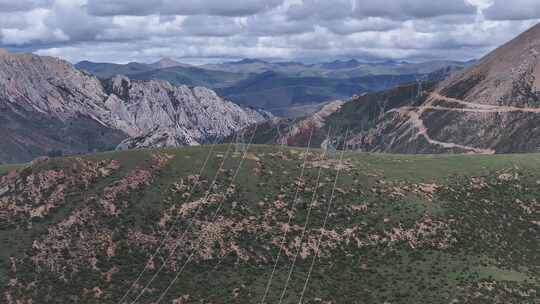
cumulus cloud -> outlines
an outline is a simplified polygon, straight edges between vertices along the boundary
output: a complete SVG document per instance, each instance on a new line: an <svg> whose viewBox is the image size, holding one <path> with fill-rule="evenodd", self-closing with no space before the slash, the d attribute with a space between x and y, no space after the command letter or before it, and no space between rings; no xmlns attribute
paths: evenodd
<svg viewBox="0 0 540 304"><path fill-rule="evenodd" d="M200 15L204 14L208 15L225 16L246 16L262 12L276 7L282 4L283 0L229 0L225 1L207 0L122 0L115 1L107 0L89 0L88 5L90 14L102 16L121 15L135 15L137 16L149 14L176 15Z"/></svg>
<svg viewBox="0 0 540 304"><path fill-rule="evenodd" d="M162 0L113 0L115 1L107 0L88 0L88 11L90 15L105 16L125 15L138 16L143 16L154 13L162 6Z"/></svg>
<svg viewBox="0 0 540 304"><path fill-rule="evenodd" d="M52 2L52 0L15 0L17 1L11 0L0 0L0 12L9 12L26 11L37 8L43 8L49 6Z"/></svg>
<svg viewBox="0 0 540 304"><path fill-rule="evenodd" d="M361 18L372 17L377 17L390 18L404 20L416 18L424 18L435 17L445 15L468 14L475 14L476 8L468 2L462 1L443 1L409 0L405 1L399 0L379 0L375 1L355 0L335 0L331 1L321 0L305 0L300 3L291 6L288 13L290 18L295 19L314 17L321 19L335 19L351 17Z"/></svg>
<svg viewBox="0 0 540 304"><path fill-rule="evenodd" d="M437 17L443 15L468 14L474 14L476 11L475 7L464 1L440 1L410 0L405 1L397 0L388 0L366 1L356 0L355 2L354 9L355 15L363 17L373 16L380 17L387 17L404 19Z"/></svg>
<svg viewBox="0 0 540 304"><path fill-rule="evenodd" d="M514 0L510 1L504 0L495 0L492 5L485 10L485 16L490 19L495 20L521 20L536 19L540 18L540 1L536 0Z"/></svg>
<svg viewBox="0 0 540 304"><path fill-rule="evenodd" d="M366 17L368 18L361 19L347 18L343 20L333 20L328 22L324 22L323 25L333 32L337 34L345 35L350 34L361 32L368 32L373 31L382 32L392 30L400 27L402 23L394 20L378 17Z"/></svg>
<svg viewBox="0 0 540 304"><path fill-rule="evenodd" d="M86 13L85 4L85 0L56 0L50 10L50 14L45 21L48 27L54 29L61 31L68 37L70 41L87 41L96 39L105 29L113 26L113 23L109 20L105 18L98 18L90 16Z"/></svg>
<svg viewBox="0 0 540 304"><path fill-rule="evenodd" d="M338 19L344 18L352 16L356 0L336 0L332 1L318 0L304 0L304 1L290 5L287 11L287 15L289 19L296 20L314 18L321 20Z"/></svg>
<svg viewBox="0 0 540 304"><path fill-rule="evenodd" d="M203 36L232 36L241 33L244 29L243 23L240 19L211 16L190 16L185 19L182 24L182 29L186 35Z"/></svg>
<svg viewBox="0 0 540 304"><path fill-rule="evenodd" d="M422 60L433 59L468 59L481 56L536 23L540 17L538 1L526 0L505 1L499 0L460 0L444 1L420 0L232 0L0 0L0 47L63 57L73 61L84 60L125 62L130 61L153 61L161 57L171 57L190 62L202 62L245 57L320 60L329 60L338 58L381 59L385 58Z"/></svg>
<svg viewBox="0 0 540 304"><path fill-rule="evenodd" d="M0 34L3 44L19 46L34 43L44 43L68 41L69 37L60 29L52 28L47 25L48 18L52 15L51 11L44 9L37 9L23 13L18 16L17 20L13 20L12 26L7 26L0 29Z"/></svg>

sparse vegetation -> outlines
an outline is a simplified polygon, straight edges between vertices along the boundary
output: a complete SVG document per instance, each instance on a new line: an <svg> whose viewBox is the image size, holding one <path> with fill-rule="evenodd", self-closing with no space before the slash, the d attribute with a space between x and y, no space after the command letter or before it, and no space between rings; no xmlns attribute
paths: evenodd
<svg viewBox="0 0 540 304"><path fill-rule="evenodd" d="M17 225L0 226L1 263L2 302L9 303L116 303L128 289L177 217L178 222L164 246L127 299L133 300L168 257L173 256L137 303L154 302L193 252L193 258L161 303L258 303L262 298L277 253L281 233L287 228L288 234L266 303L278 303L294 252L300 248L300 257L293 272L283 303L297 303L319 235L323 233L320 251L303 303L537 303L540 287L539 243L540 217L540 154L480 156L411 156L347 153L342 164L343 171L337 185L335 201L325 230L320 230L339 162L320 158L321 151L312 150L307 159L305 179L298 179L305 149L274 146L252 146L235 181L233 175L242 157L225 145L216 147L205 170L198 176L210 148L206 147L102 153L82 158L56 158L22 168L16 173L5 175L9 168L0 167L0 214L29 203L27 210L40 209L43 204L54 203L47 213L38 213ZM39 176L51 171L64 173L45 187L38 182L29 185L24 194L18 185L32 175ZM304 240L300 237L314 190L317 171L323 167L313 211ZM51 201L53 190L62 185L65 189L64 201ZM213 187L212 181L223 159L225 163ZM291 204L298 186L300 196L295 209ZM89 168L98 168L95 175L89 174ZM294 215L290 225L285 225L290 214ZM28 198L29 192L41 200Z"/></svg>

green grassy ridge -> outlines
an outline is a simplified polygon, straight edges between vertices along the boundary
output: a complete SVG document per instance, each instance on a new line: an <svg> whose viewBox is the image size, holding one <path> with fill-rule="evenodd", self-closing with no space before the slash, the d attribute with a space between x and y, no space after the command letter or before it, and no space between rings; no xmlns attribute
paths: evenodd
<svg viewBox="0 0 540 304"><path fill-rule="evenodd" d="M423 248L415 251L404 243L357 248L352 244L340 246L327 252L325 257L318 259L306 296L306 303L317 303L316 298L335 303L445 303L457 299L464 303L534 303L534 298L520 297L519 292L539 288L538 243L534 243L534 226L526 224L538 214L525 214L511 202L518 198L527 203L540 196L538 189L540 154L523 154L484 156L462 155L390 155L347 152L345 157L353 166L353 170L344 172L337 186L350 192L336 196L334 212L328 227L341 231L350 225L366 222L366 234L391 228L383 219L409 227L426 215L440 220L456 219L451 228L457 231L458 245L446 250ZM185 202L170 191L171 185L190 174L197 174L209 150L208 146L174 149L157 149L100 153L84 157L90 160L115 159L121 163L121 169L115 176L96 184L95 193L136 168L147 167L151 154L156 152L174 155L173 159L157 173L151 186L131 193L128 198L129 206L121 216L98 223L98 227L116 227L115 238L119 243L118 255L112 259L100 257L100 268L107 270L113 265L127 266L107 284L100 275L90 269L84 269L77 278L65 284L52 273L36 273L29 263L21 267L21 281L38 278L53 288L57 299L53 301L47 288L39 288L33 298L50 299L45 303L67 301L74 295L80 296L81 288L104 287L105 297L98 299L87 296L79 299L81 303L115 303L136 276L150 252L130 247L121 239L129 228L141 228L147 232L151 232L163 209ZM251 303L260 301L273 263L257 261L238 263L236 255L190 264L164 303L169 303L175 298L185 294L190 294L189 303ZM298 175L301 164L299 155L305 148L283 148L276 146L254 145L249 151L258 157L263 165L263 175L253 174L258 162L248 158L235 183L240 191L226 202L221 215L236 222L254 215L259 222L264 220L262 213L269 208L257 205L261 200L271 202L277 194L284 193L290 202L295 188L293 182ZM390 186L435 183L441 187L432 201L417 193L409 193L404 197L390 197ZM256 234L248 233L238 238L239 245L269 257L275 257L278 248L274 246L267 253L261 245L269 241L269 235L262 233ZM293 275L285 303L296 303L309 266L309 260L300 260ZM290 264L289 259L281 259L269 294L268 303L276 303ZM217 145L204 176L205 181L212 179L227 149L228 145ZM219 177L218 186L221 192L228 186L232 173L240 161L240 155L236 153L226 163L227 172ZM63 209L30 230L31 239L42 237L45 226L51 225L71 210ZM487 293L485 301L471 297L476 284L495 281L496 286L493 292ZM324 169L322 179L325 184L320 191L323 203L328 200L335 171ZM305 209L312 193L301 194L304 202L292 224L302 225L305 219ZM309 227L316 230L322 223L325 208L317 208L313 213ZM162 290L175 274L165 271L151 287ZM360 203L368 203L369 213L352 215L347 208ZM471 177L485 178L490 188L477 190L471 188ZM519 174L519 180L500 182L499 175L506 172ZM54 159L34 170L43 170L71 160ZM317 173L317 167L306 170L308 184L313 184ZM141 303L146 303L156 299L158 291L143 296ZM288 155L289 161L272 156L281 149ZM17 248L17 253L27 252L29 246L27 241ZM3 231L4 237L15 241L13 231ZM204 210L201 219L211 215L215 206ZM286 222L287 216L279 212L277 220ZM514 288L517 292L508 292L502 286ZM195 198L203 195L201 189L195 193ZM486 238L475 239L481 231ZM234 208L232 202L237 202L241 208ZM142 277L148 281L152 272ZM314 148L313 153L318 154L323 152Z"/></svg>

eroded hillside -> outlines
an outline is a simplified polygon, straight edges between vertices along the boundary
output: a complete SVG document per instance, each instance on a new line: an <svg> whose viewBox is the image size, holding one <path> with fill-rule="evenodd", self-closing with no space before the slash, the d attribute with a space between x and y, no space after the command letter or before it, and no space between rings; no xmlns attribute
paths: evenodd
<svg viewBox="0 0 540 304"><path fill-rule="evenodd" d="M303 303L533 303L539 299L540 275L538 234L540 229L540 155L462 156L407 156L345 153L343 159L322 157L323 151L252 145L244 157L228 145L175 149L116 152L85 157L43 160L17 170L0 167L0 237L5 245L0 248L2 301L6 303L133 303L194 303L261 303L297 303L303 293Z"/></svg>
<svg viewBox="0 0 540 304"><path fill-rule="evenodd" d="M535 26L481 59L474 65L438 83L428 82L409 83L383 92L362 95L354 97L316 126L316 134L327 134L329 130L337 134L344 134L347 128L351 130L346 142L359 150L370 152L413 153L463 153L486 154L526 152L536 152L540 147L540 85L539 78L540 24ZM308 145L304 137L298 137L298 131L283 135L280 140L300 145ZM300 129L309 130L301 125L313 118L308 118L297 124Z"/></svg>

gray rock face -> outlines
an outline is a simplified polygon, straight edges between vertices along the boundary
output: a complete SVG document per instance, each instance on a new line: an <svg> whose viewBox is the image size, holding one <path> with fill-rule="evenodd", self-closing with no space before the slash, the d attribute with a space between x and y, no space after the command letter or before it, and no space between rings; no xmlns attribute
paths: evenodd
<svg viewBox="0 0 540 304"><path fill-rule="evenodd" d="M111 92L105 103L111 114L109 121L116 128L124 131L131 136L118 147L123 148L136 148L154 146L198 145L217 139L224 138L250 125L267 120L267 116L256 111L243 108L236 104L223 100L214 91L201 87L175 86L163 81L150 81L146 82L132 81L122 76L117 76L108 81L106 86Z"/></svg>
<svg viewBox="0 0 540 304"><path fill-rule="evenodd" d="M19 133L12 139L24 148L26 144L35 145L36 140L21 135L26 128L39 128L28 122L37 120L46 124L59 124L61 129L69 134L70 130L76 127L81 118L85 118L85 128L100 129L99 134L114 133L114 139L106 140L108 146L116 141L120 148L135 148L157 146L197 145L229 136L233 133L249 125L261 122L268 118L266 114L243 108L235 104L224 100L211 90L200 87L175 86L163 81L133 81L121 75L103 82L92 76L76 69L69 63L59 59L28 54L13 54L3 50L0 54L0 107L2 114L11 119L17 117L11 132ZM61 143L60 148L68 153L99 149L91 145L70 150L69 144L61 138L57 138L42 145L38 144L30 155L20 159L1 156L9 152L0 151L0 163L3 158L12 161L26 161L28 157L43 155L43 151L56 150L55 141ZM61 137L52 130L49 134L41 137ZM118 141L119 134L123 134L123 142ZM77 134L76 139L89 134ZM33 130L28 129L26 133L31 134ZM1 120L0 127L4 127Z"/></svg>
<svg viewBox="0 0 540 304"><path fill-rule="evenodd" d="M0 98L1 102L11 108L18 106L27 110L46 114L61 120L65 120L79 113L88 114L98 121L107 111L103 102L107 97L99 80L94 77L76 70L67 62L51 57L44 57L28 54L12 54L4 51L0 56Z"/></svg>

